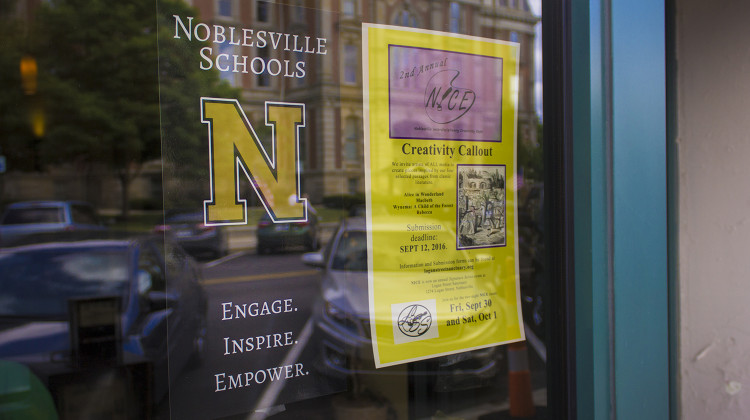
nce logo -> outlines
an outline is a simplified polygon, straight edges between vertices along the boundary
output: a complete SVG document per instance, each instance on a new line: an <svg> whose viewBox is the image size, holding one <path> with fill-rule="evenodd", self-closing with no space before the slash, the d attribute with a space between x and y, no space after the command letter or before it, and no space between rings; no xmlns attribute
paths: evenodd
<svg viewBox="0 0 750 420"><path fill-rule="evenodd" d="M211 199L204 201L204 223L213 226L247 224L247 203L240 195L240 170L247 177L274 223L307 221L307 200L300 198L299 161L299 129L305 125L303 104L272 102L265 102L265 123L272 130L270 157L236 99L201 98L202 122L208 125Z"/></svg>
<svg viewBox="0 0 750 420"><path fill-rule="evenodd" d="M476 95L474 91L470 89L457 86L454 83L461 73L457 70L444 70L437 73L431 77L425 89L424 102L425 110L428 117L434 122L440 124L446 124L457 120L467 113L472 107L476 99Z"/></svg>

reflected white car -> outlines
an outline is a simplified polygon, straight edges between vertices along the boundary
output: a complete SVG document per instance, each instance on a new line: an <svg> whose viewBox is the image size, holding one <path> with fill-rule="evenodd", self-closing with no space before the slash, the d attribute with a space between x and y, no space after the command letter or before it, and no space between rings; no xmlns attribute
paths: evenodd
<svg viewBox="0 0 750 420"><path fill-rule="evenodd" d="M320 338L320 360L317 367L322 373L342 378L358 373L366 372L384 374L390 373L387 369L375 370L371 338L368 293L368 275L366 222L364 217L352 217L343 220L328 245L322 251L303 254L302 259L305 264L323 269L321 299L314 312L315 322ZM439 357L429 362L415 364L412 374L435 376L435 391L445 392L476 388L488 385L495 381L498 373L500 352L494 347L451 355Z"/></svg>

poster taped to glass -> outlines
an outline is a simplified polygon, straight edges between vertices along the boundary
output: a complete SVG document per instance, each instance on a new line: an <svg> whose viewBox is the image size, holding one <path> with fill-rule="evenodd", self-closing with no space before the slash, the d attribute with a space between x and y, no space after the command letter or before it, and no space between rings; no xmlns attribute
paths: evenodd
<svg viewBox="0 0 750 420"><path fill-rule="evenodd" d="M366 23L363 27L363 51L368 249L368 281L372 339L376 367L382 367L524 340L520 298L517 237L516 184L516 131L518 86L518 44L482 38Z"/></svg>

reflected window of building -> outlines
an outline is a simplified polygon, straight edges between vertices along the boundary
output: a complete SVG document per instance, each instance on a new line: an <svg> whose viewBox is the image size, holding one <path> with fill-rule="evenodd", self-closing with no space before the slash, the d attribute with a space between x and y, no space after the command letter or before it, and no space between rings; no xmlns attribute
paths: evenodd
<svg viewBox="0 0 750 420"><path fill-rule="evenodd" d="M268 74L267 69L264 68L262 72L258 74L256 73L256 86L261 87L270 87L271 85L270 75ZM269 52L269 48L257 48L257 57L261 58L262 60L263 63L268 63L270 54ZM253 72L257 72L260 66L254 64L253 68ZM254 62L256 63L260 62L260 60Z"/></svg>
<svg viewBox="0 0 750 420"><path fill-rule="evenodd" d="M354 0L342 0L342 13L343 17L348 19L352 19L355 17L356 13L356 5Z"/></svg>
<svg viewBox="0 0 750 420"><path fill-rule="evenodd" d="M256 0L256 20L259 22L266 23L270 22L270 5L267 1L261 0Z"/></svg>
<svg viewBox="0 0 750 420"><path fill-rule="evenodd" d="M349 178L348 181L348 190L349 194L355 194L357 193L358 183L359 180L356 178ZM366 267L366 259L364 262L364 267Z"/></svg>
<svg viewBox="0 0 750 420"><path fill-rule="evenodd" d="M351 162L355 162L359 160L359 120L355 117L350 117L346 119L344 131L344 138L345 142L344 147L344 159Z"/></svg>
<svg viewBox="0 0 750 420"><path fill-rule="evenodd" d="M294 2L294 6L292 9L291 17L292 15L292 21L295 23L301 24L305 22L305 8L302 7L302 0L298 0Z"/></svg>
<svg viewBox="0 0 750 420"><path fill-rule="evenodd" d="M511 31L510 33L509 40L512 42L519 42L519 37L517 32L515 31Z"/></svg>
<svg viewBox="0 0 750 420"><path fill-rule="evenodd" d="M232 4L233 0L218 0L217 5L217 13L219 17L225 17L227 18L232 17L233 9Z"/></svg>
<svg viewBox="0 0 750 420"><path fill-rule="evenodd" d="M457 2L451 2L450 7L449 14L450 12L449 21L449 31L454 32L461 32L463 28L461 24L461 5Z"/></svg>
<svg viewBox="0 0 750 420"><path fill-rule="evenodd" d="M234 46L228 43L227 41L219 45L219 57L217 60L217 67L220 72L220 79L227 81L231 86L236 86L236 82L235 73L233 73L233 64Z"/></svg>
<svg viewBox="0 0 750 420"><path fill-rule="evenodd" d="M297 63L304 62L306 58L304 52L300 51L295 51L294 54L295 62ZM295 78L295 83L294 81L295 86L304 86L305 84L306 79L305 78L309 76L304 76L306 77L301 77Z"/></svg>
<svg viewBox="0 0 750 420"><path fill-rule="evenodd" d="M358 51L358 47L355 45L349 44L344 45L343 76L343 81L346 83L353 84L357 83L357 75L359 62Z"/></svg>
<svg viewBox="0 0 750 420"><path fill-rule="evenodd" d="M394 17L393 22L396 25L410 27L417 27L417 19L415 15L409 10L405 8L399 12L398 11Z"/></svg>

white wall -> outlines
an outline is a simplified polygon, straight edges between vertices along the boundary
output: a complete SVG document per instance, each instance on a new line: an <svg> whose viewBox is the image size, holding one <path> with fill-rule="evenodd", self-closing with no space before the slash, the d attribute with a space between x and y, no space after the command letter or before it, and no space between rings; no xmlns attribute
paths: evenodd
<svg viewBox="0 0 750 420"><path fill-rule="evenodd" d="M679 197L679 266L678 270L680 305L680 406L682 419L750 419L750 1L677 0L677 45Z"/></svg>

